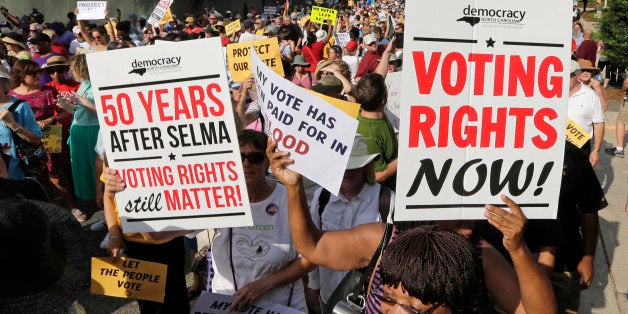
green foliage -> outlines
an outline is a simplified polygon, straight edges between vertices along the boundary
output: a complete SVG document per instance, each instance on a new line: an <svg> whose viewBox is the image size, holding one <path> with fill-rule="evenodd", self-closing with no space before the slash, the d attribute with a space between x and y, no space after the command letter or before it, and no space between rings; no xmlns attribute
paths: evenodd
<svg viewBox="0 0 628 314"><path fill-rule="evenodd" d="M609 58L612 63L620 67L628 68L628 0L608 0L608 7L603 12L601 20L599 24L599 31L602 39L606 46L605 53Z"/></svg>

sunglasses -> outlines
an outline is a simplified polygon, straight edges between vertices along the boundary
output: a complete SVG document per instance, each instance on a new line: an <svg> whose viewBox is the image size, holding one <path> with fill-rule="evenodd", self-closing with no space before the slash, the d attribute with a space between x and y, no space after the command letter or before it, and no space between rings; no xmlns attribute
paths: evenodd
<svg viewBox="0 0 628 314"><path fill-rule="evenodd" d="M252 164L258 164L263 162L264 160L264 153L260 152L253 152L251 153L246 154L242 153L241 154L240 153L243 164L245 160L247 160Z"/></svg>
<svg viewBox="0 0 628 314"><path fill-rule="evenodd" d="M592 73L595 71L588 69L583 69L580 71L588 73Z"/></svg>
<svg viewBox="0 0 628 314"><path fill-rule="evenodd" d="M68 68L64 67L58 67L56 68L47 68L45 71L49 74L61 73L60 74L67 72L68 70Z"/></svg>
<svg viewBox="0 0 628 314"><path fill-rule="evenodd" d="M150 31L145 31L144 34L151 35L154 33Z"/></svg>
<svg viewBox="0 0 628 314"><path fill-rule="evenodd" d="M104 37L105 36L93 36L94 39L98 40Z"/></svg>
<svg viewBox="0 0 628 314"><path fill-rule="evenodd" d="M34 71L30 72L27 72L24 74L32 76L35 77L33 76L38 76L42 73L39 71Z"/></svg>

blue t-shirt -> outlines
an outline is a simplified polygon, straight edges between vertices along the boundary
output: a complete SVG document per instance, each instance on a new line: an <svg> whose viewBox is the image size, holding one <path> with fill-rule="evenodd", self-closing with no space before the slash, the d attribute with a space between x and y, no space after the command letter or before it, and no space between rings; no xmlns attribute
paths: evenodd
<svg viewBox="0 0 628 314"><path fill-rule="evenodd" d="M20 179L24 177L17 154L15 147L14 149L13 131L4 123L0 121L0 148L3 153L11 156L11 160L7 168L9 178ZM13 119L20 124L24 129L28 129L36 135L41 137L41 130L34 117L34 115L30 107L27 102L22 101L13 111ZM7 105L1 107L7 109L12 105L11 104L7 104Z"/></svg>

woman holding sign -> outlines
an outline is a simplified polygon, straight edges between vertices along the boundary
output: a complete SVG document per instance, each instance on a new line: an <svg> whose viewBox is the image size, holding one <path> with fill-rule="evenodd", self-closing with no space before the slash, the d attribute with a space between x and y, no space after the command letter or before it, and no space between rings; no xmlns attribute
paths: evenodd
<svg viewBox="0 0 628 314"><path fill-rule="evenodd" d="M504 234L503 242L513 261L514 270L492 246L481 240L469 241L462 233L466 231L455 226L455 230L433 225L416 227L403 233L393 225L392 236L388 242L382 241L387 226L377 223L363 225L347 230L320 232L313 223L304 195L301 176L285 167L293 162L288 152L276 151L278 145L270 140L267 151L273 173L285 185L287 190L290 227L296 247L303 256L318 265L338 270L351 270L366 267L373 259L376 263L366 285L365 301L360 302L366 313L391 313L397 311L407 311L413 313L470 313L488 311L487 292L491 294L502 309L509 313L556 313L556 305L550 284L523 241L522 234L526 218L517 204L503 195L502 200L509 206L510 212L495 206L485 205L485 215L490 223ZM381 241L385 245L380 259L373 258Z"/></svg>

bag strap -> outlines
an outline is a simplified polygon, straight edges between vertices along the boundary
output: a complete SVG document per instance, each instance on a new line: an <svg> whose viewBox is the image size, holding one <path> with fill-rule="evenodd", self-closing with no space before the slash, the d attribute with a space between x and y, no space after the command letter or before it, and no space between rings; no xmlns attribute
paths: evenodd
<svg viewBox="0 0 628 314"><path fill-rule="evenodd" d="M385 231L379 244L372 258L360 279L359 284L355 286L352 292L353 296L357 296L361 294L364 290L364 286L367 281L371 276L374 271L375 267L379 260L382 254L384 249L390 240L392 233L393 229L393 225L386 223L385 227Z"/></svg>
<svg viewBox="0 0 628 314"><path fill-rule="evenodd" d="M319 218L322 219L322 212L323 214L325 208L329 201L330 197L330 193L328 190L324 189L320 192L319 199L318 210Z"/></svg>
<svg viewBox="0 0 628 314"><path fill-rule="evenodd" d="M23 102L24 101L20 99L16 99L8 108L8 112L9 111L12 113L14 113L14 111L17 107L19 104Z"/></svg>
<svg viewBox="0 0 628 314"><path fill-rule="evenodd" d="M384 185L380 185L379 202L379 211L382 221L386 223L387 221L388 216L390 212L391 190L390 188Z"/></svg>
<svg viewBox="0 0 628 314"><path fill-rule="evenodd" d="M27 142L20 137L16 132L12 130L12 136L15 144L17 145L21 145L23 146ZM6 109L13 114L14 114L15 109L24 101L20 99L17 99Z"/></svg>

